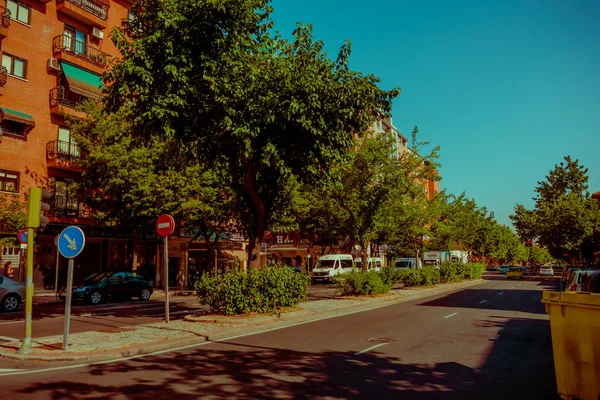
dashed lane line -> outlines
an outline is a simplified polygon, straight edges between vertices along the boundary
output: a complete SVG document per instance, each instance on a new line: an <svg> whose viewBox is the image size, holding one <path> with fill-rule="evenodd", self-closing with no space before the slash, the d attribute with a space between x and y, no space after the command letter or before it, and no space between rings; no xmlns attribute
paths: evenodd
<svg viewBox="0 0 600 400"><path fill-rule="evenodd" d="M503 293L504 292L499 292L498 295L502 295Z"/></svg>
<svg viewBox="0 0 600 400"><path fill-rule="evenodd" d="M356 353L353 354L355 355L360 355L368 352L382 346L389 344L390 343L380 343L360 351Z"/></svg>
<svg viewBox="0 0 600 400"><path fill-rule="evenodd" d="M444 317L446 319L458 314L457 312L450 314Z"/></svg>
<svg viewBox="0 0 600 400"><path fill-rule="evenodd" d="M487 302L487 300L484 300L480 301L480 304L483 304Z"/></svg>

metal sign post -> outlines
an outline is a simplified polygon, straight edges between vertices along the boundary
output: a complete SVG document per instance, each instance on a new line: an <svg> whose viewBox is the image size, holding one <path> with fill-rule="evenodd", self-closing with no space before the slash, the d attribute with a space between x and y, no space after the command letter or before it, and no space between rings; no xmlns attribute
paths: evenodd
<svg viewBox="0 0 600 400"><path fill-rule="evenodd" d="M85 236L83 232L79 227L73 226L69 226L62 231L58 238L57 242L59 253L64 257L69 259L68 264L67 285L66 290L65 317L63 343L63 350L68 350L68 344L70 325L71 304L72 296L73 276L74 262L73 258L80 254L84 247L85 243Z"/></svg>
<svg viewBox="0 0 600 400"><path fill-rule="evenodd" d="M165 292L165 320L168 325L169 322L169 286L168 263L168 236L174 232L175 227L175 223L174 219L171 215L167 214L163 214L157 219L156 226L157 233L164 238L164 268L163 277Z"/></svg>
<svg viewBox="0 0 600 400"><path fill-rule="evenodd" d="M59 295L58 288L59 267L60 257L60 253L57 249L56 259L55 272L55 283L54 287L55 291L55 296L57 299ZM59 236L58 234L55 238L54 244L58 249L58 242Z"/></svg>
<svg viewBox="0 0 600 400"><path fill-rule="evenodd" d="M26 288L25 311L25 335L21 347L18 352L22 354L29 354L32 350L32 314L33 292L34 291L33 284L33 263L34 241L34 232L33 228L29 227L26 232L28 234L24 237L28 245L27 248L26 271ZM23 243L21 232L19 235L19 240Z"/></svg>

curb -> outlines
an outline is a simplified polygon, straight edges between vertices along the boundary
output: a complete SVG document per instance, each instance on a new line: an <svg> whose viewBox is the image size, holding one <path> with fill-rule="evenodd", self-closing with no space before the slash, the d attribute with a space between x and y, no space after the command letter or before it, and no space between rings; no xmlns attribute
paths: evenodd
<svg viewBox="0 0 600 400"><path fill-rule="evenodd" d="M231 338L259 333L267 329L272 330L283 329L290 326L357 313L456 291L486 283L484 279L479 279L460 283L459 287L455 284L444 284L444 286L427 289L423 292L413 295L391 294L393 295L377 298L369 298L361 305L352 305L322 312L303 309L298 311L281 314L280 318L273 316L259 316L243 327L229 327L206 334L193 334L177 339L163 339L156 342L140 345L132 345L116 350L110 350L102 352L89 351L64 355L52 355L36 354L35 350L28 354L19 354L15 351L5 352L0 345L0 357L6 359L36 361L103 361L121 358L145 355L206 342L216 342ZM233 324L225 316L206 316L209 321L186 321L190 323L224 323ZM358 297L348 299L357 301Z"/></svg>

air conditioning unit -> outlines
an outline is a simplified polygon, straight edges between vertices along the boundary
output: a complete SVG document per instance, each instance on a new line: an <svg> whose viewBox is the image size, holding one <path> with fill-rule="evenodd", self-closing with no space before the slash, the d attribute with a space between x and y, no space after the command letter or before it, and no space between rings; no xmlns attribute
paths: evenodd
<svg viewBox="0 0 600 400"><path fill-rule="evenodd" d="M60 72L61 69L60 66L59 60L55 58L49 58L48 61L47 65L47 69L50 71L53 71Z"/></svg>
<svg viewBox="0 0 600 400"><path fill-rule="evenodd" d="M102 30L96 27L93 27L92 30L92 36L99 39L103 39L104 38L104 34Z"/></svg>

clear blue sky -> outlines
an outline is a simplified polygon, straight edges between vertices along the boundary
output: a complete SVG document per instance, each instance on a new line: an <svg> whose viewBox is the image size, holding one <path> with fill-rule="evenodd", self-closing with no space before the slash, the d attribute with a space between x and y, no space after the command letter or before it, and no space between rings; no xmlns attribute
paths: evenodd
<svg viewBox="0 0 600 400"><path fill-rule="evenodd" d="M327 50L333 58L346 38L352 42L351 68L366 73L373 73L382 79L381 88L402 87L402 93L393 105L393 122L409 140L413 125L419 125L420 139L441 146L441 186L454 195L464 192L496 215L498 222L511 225L508 216L517 202L531 208L535 187L565 155L570 155L589 169L590 192L600 191L600 25L600 2L571 0L524 1L419 1L383 0L367 2L352 0L273 0L276 28L289 37L297 21L313 24L315 37L324 41Z"/></svg>

